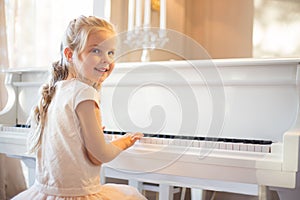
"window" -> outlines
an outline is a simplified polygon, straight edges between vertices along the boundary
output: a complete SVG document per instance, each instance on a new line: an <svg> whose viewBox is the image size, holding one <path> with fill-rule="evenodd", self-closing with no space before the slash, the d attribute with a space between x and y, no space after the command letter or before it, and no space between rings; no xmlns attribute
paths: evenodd
<svg viewBox="0 0 300 200"><path fill-rule="evenodd" d="M6 29L8 47L9 67L41 67L48 66L53 62L59 59L59 52L61 39L66 27L70 20L74 19L80 15L84 15L88 16L93 14L93 0L65 0L61 1L57 0L0 0L1 1L5 1Z"/></svg>
<svg viewBox="0 0 300 200"><path fill-rule="evenodd" d="M300 42L299 38L300 30L300 2L293 0L279 0L275 1L261 0L255 0L255 12L253 36L253 57L299 57L300 53Z"/></svg>

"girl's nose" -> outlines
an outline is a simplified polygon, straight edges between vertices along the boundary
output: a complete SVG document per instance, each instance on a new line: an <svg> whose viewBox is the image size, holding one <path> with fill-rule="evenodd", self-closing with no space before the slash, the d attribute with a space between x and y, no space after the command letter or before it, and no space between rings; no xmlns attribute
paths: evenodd
<svg viewBox="0 0 300 200"><path fill-rule="evenodd" d="M106 55L103 55L101 58L101 62L104 63L108 63L108 59Z"/></svg>
<svg viewBox="0 0 300 200"><path fill-rule="evenodd" d="M101 62L107 64L109 64L111 62L111 58L107 55L106 54L101 57Z"/></svg>

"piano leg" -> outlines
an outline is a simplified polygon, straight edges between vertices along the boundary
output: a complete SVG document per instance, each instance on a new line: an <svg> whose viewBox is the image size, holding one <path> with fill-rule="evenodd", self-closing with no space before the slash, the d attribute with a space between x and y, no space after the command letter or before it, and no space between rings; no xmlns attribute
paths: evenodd
<svg viewBox="0 0 300 200"><path fill-rule="evenodd" d="M106 183L105 169L104 167L101 167L100 174L100 182L102 185Z"/></svg>
<svg viewBox="0 0 300 200"><path fill-rule="evenodd" d="M35 180L35 169L36 165L35 158L29 157L22 157L21 159L28 169L28 182L29 186L32 186L34 184Z"/></svg>
<svg viewBox="0 0 300 200"><path fill-rule="evenodd" d="M182 187L180 200L184 200L185 199L186 191L187 188L186 187Z"/></svg>
<svg viewBox="0 0 300 200"><path fill-rule="evenodd" d="M173 187L167 184L162 183L160 184L159 185L159 200L173 200Z"/></svg>
<svg viewBox="0 0 300 200"><path fill-rule="evenodd" d="M275 191L271 191L268 186L259 186L259 190L258 194L259 200L277 200L275 196L275 198L273 197L276 192ZM279 198L277 199L279 200Z"/></svg>
<svg viewBox="0 0 300 200"><path fill-rule="evenodd" d="M128 181L128 185L133 186L131 187L137 188L137 190L141 193L142 193L143 183L137 180L133 179L129 179Z"/></svg>
<svg viewBox="0 0 300 200"><path fill-rule="evenodd" d="M191 200L202 200L203 198L203 190L201 189L191 188Z"/></svg>

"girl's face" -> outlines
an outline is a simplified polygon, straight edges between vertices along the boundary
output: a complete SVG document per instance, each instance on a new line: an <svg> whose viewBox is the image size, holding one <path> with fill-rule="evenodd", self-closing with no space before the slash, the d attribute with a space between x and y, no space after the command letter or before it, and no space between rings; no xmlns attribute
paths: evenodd
<svg viewBox="0 0 300 200"><path fill-rule="evenodd" d="M114 38L115 34L105 31L97 31L91 33L88 37L86 45L84 49L78 56L78 61L76 58L75 67L78 73L86 79L95 83L100 84L109 76L112 71L114 67L113 59L114 59L115 50L116 42Z"/></svg>

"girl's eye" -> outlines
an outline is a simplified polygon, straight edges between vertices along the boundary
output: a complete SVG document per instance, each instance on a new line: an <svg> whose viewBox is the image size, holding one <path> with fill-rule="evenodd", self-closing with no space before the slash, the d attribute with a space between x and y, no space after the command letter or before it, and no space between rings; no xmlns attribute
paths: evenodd
<svg viewBox="0 0 300 200"><path fill-rule="evenodd" d="M115 54L115 52L113 51L109 51L108 54L110 56L114 56Z"/></svg>
<svg viewBox="0 0 300 200"><path fill-rule="evenodd" d="M92 52L95 53L99 54L101 51L98 49L93 49Z"/></svg>

